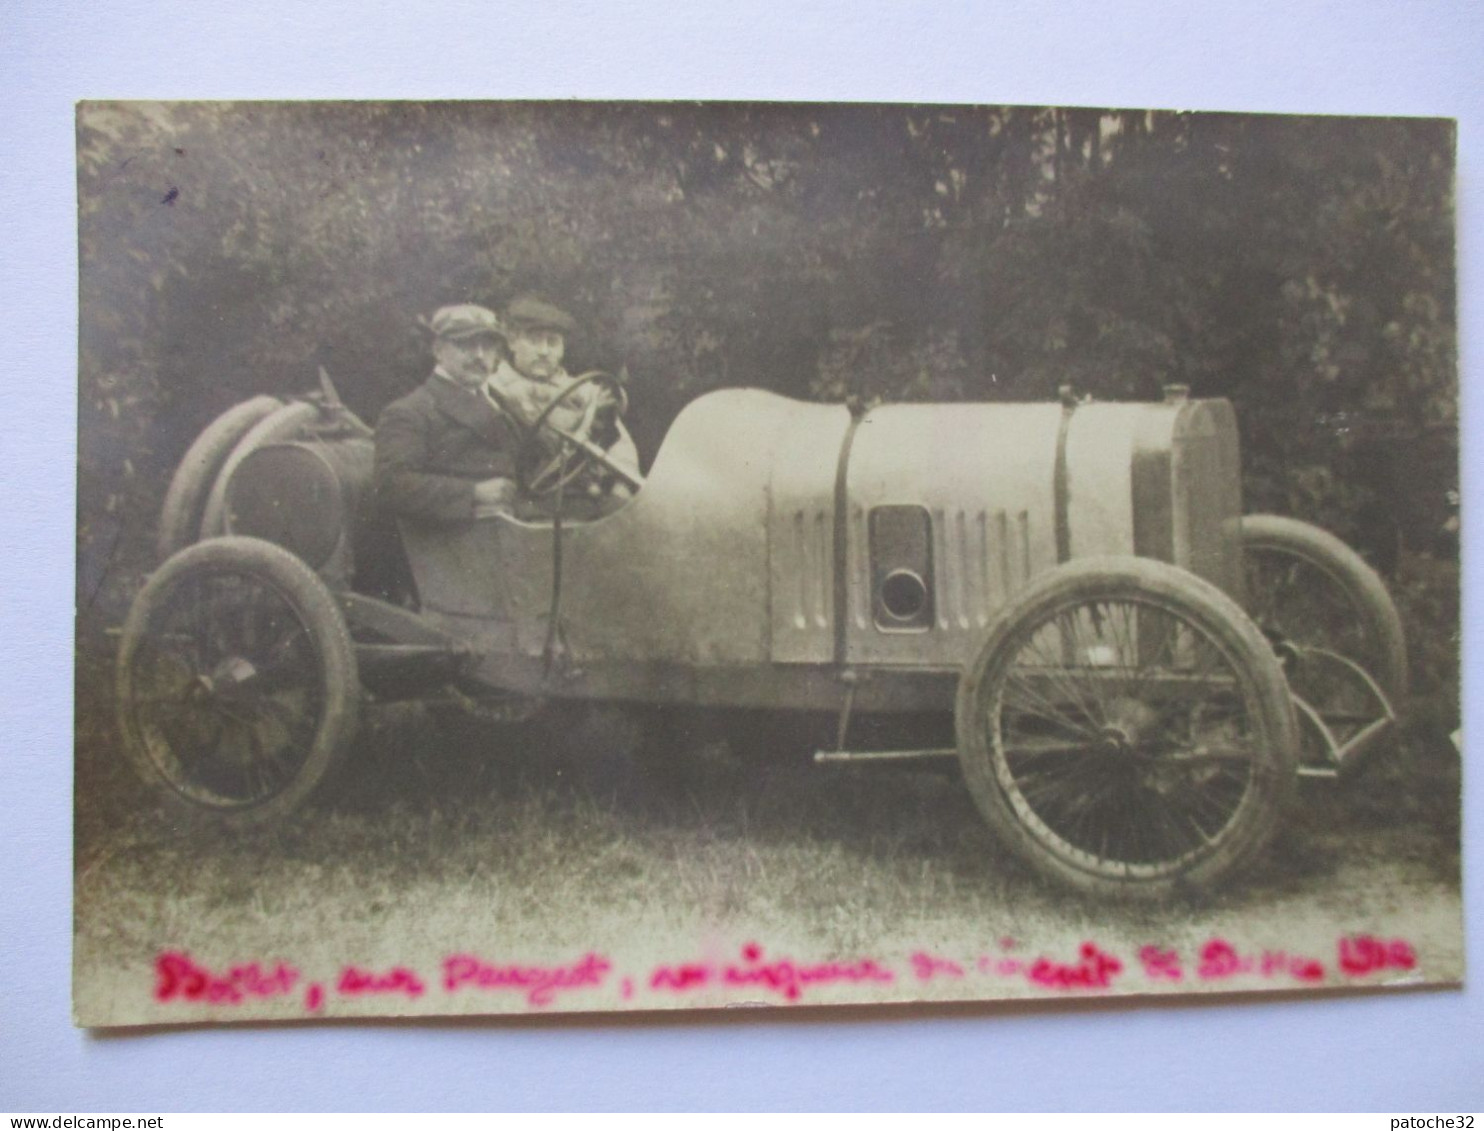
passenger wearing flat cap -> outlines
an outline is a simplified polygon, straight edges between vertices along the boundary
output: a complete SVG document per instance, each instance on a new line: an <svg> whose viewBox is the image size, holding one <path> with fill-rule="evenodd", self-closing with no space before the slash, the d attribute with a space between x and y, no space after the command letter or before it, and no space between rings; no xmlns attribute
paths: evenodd
<svg viewBox="0 0 1484 1131"><path fill-rule="evenodd" d="M577 326L571 315L542 298L528 295L513 299L506 308L501 321L509 357L498 364L488 382L491 399L529 426L567 390L579 381L562 367L567 337ZM638 475L639 463L636 446L618 417L619 408L609 389L600 384L588 384L563 399L548 418L551 424L564 432L585 432L590 440L606 450L609 458ZM630 489L602 466L592 466L566 488L576 517L594 517L617 508L630 496ZM563 458L562 440L544 430L540 438L552 460Z"/></svg>
<svg viewBox="0 0 1484 1131"><path fill-rule="evenodd" d="M515 470L521 435L516 425L493 405L483 387L495 371L502 352L502 328L494 312L475 304L443 306L425 324L432 334L435 370L421 386L385 408L378 421L375 437L375 485L381 503L399 518L427 524L448 524L470 521L478 514L508 512L516 499Z"/></svg>

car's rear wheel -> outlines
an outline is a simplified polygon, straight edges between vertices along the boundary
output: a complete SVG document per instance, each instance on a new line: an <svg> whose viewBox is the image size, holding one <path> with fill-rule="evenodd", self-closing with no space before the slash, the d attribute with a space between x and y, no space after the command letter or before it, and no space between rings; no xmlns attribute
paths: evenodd
<svg viewBox="0 0 1484 1131"><path fill-rule="evenodd" d="M1335 771L1336 752L1357 736L1382 725L1401 708L1408 690L1407 656L1401 618L1382 580L1353 549L1326 531L1292 518L1259 514L1242 518L1242 549L1248 612L1276 650L1292 693L1300 700L1304 739L1300 756L1307 771Z"/></svg>
<svg viewBox="0 0 1484 1131"><path fill-rule="evenodd" d="M1157 899L1217 887L1250 862L1272 840L1293 785L1299 740L1281 668L1265 639L1237 605L1216 587L1174 566L1144 558L1106 558L1070 563L1049 572L1022 592L1000 616L959 687L956 715L960 761L972 796L993 829L1012 852L1046 878L1094 895Z"/></svg>
<svg viewBox="0 0 1484 1131"><path fill-rule="evenodd" d="M117 670L117 708L125 753L135 770L168 804L233 828L274 822L294 810L333 772L355 730L359 705L359 679L353 643L335 600L318 577L287 551L255 538L208 539L176 554L151 577L134 602L124 626Z"/></svg>
<svg viewBox="0 0 1484 1131"><path fill-rule="evenodd" d="M1407 658L1402 620L1382 580L1353 549L1328 532L1299 520L1273 515L1255 515L1242 518L1242 547L1249 615L1270 638L1333 651L1366 668L1396 706L1406 697L1408 685Z"/></svg>

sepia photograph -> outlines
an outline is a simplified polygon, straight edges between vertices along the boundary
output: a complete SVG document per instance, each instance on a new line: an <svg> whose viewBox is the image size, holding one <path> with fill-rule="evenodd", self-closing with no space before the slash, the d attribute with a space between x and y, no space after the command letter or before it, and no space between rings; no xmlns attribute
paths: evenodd
<svg viewBox="0 0 1484 1131"><path fill-rule="evenodd" d="M1465 973L1460 854L1460 499L1453 120L1025 106L744 102L90 102L76 108L79 287L73 1018L85 1028L334 1019L1327 992L1460 984Z"/></svg>

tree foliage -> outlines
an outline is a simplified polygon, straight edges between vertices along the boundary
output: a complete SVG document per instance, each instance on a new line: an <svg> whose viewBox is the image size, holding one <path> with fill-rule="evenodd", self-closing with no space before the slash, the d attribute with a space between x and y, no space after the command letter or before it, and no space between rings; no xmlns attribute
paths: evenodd
<svg viewBox="0 0 1484 1131"><path fill-rule="evenodd" d="M423 377L430 361L416 317L455 300L497 305L519 290L542 290L576 311L585 330L568 350L575 362L629 370L636 437L651 456L676 410L705 389L746 384L820 399L1040 399L1067 384L1102 398L1156 397L1167 381L1235 401L1243 427L1249 505L1301 514L1353 537L1378 513L1399 524L1457 482L1452 123L1432 120L1344 119L1005 107L633 104L84 104L78 118L81 278L79 548L85 588L111 563L143 567L163 484L192 437L222 409L253 394L304 391L323 363L350 404L368 418Z"/></svg>

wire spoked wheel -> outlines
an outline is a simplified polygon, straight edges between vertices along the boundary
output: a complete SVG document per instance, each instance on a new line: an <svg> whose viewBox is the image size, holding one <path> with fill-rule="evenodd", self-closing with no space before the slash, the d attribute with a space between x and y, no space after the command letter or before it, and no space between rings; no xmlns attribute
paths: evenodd
<svg viewBox="0 0 1484 1131"><path fill-rule="evenodd" d="M1024 591L1002 615L960 686L956 716L961 764L976 803L1007 846L1043 875L1090 893L1157 898L1218 885L1265 847L1275 830L1293 781L1298 738L1283 676L1268 644L1235 603L1209 583L1172 566L1148 559L1090 559L1057 568Z"/></svg>
<svg viewBox="0 0 1484 1131"><path fill-rule="evenodd" d="M1382 580L1352 549L1326 531L1291 518L1259 514L1242 519L1242 551L1248 611L1275 649L1293 694L1302 702L1301 721L1304 725L1303 764L1308 769L1334 769L1334 748L1393 717L1407 695L1407 658L1401 618Z"/></svg>
<svg viewBox="0 0 1484 1131"><path fill-rule="evenodd" d="M353 644L333 598L319 578L295 557L277 546L251 538L222 538L200 543L172 557L150 580L135 601L125 625L118 666L118 710L125 751L137 772L169 802L231 825L255 825L280 818L300 805L336 764L355 727L359 688Z"/></svg>

